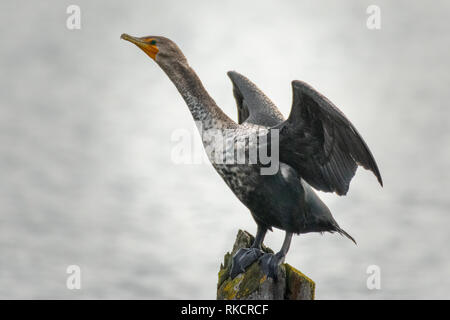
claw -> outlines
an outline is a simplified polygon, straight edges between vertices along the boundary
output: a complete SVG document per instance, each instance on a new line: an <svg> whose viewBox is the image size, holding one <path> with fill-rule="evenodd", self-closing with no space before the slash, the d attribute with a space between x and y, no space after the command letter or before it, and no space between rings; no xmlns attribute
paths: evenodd
<svg viewBox="0 0 450 320"><path fill-rule="evenodd" d="M261 249L255 248L242 248L237 251L232 260L232 264L230 274L231 280L241 273L244 273L246 268L250 266L253 262L257 261L263 253Z"/></svg>
<svg viewBox="0 0 450 320"><path fill-rule="evenodd" d="M277 281L278 276L278 272L280 264L283 262L285 257L277 253L278 254L272 254L266 253L261 257L260 262L262 270L267 276L272 278Z"/></svg>

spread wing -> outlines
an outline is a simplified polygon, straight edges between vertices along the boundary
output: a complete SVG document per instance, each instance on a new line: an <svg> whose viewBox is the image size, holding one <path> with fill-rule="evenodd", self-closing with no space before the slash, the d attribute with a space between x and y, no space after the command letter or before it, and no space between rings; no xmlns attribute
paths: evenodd
<svg viewBox="0 0 450 320"><path fill-rule="evenodd" d="M328 192L335 192L340 195L345 195L349 189L349 185L359 165L373 172L382 186L382 180L378 167L368 147L356 129L343 113L326 98L306 83L299 81L292 81L293 101L291 112L287 120L271 129L279 129L279 143L280 161L289 164L299 172L303 179L316 189Z"/></svg>
<svg viewBox="0 0 450 320"><path fill-rule="evenodd" d="M234 71L230 71L227 73L233 84L233 92L238 108L238 123L241 124L245 122L264 126L273 127L285 120L277 108L267 96L254 84L244 76Z"/></svg>

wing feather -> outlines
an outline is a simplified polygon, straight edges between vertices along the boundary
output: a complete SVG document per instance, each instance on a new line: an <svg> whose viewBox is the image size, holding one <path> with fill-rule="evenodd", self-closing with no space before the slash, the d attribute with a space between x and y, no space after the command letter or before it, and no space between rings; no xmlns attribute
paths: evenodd
<svg viewBox="0 0 450 320"><path fill-rule="evenodd" d="M280 130L280 160L294 167L309 184L319 190L330 192L335 192L340 195L347 194L350 183L359 165L373 172L382 186L382 179L377 165L374 158L367 145L353 125L337 107L313 88L304 82L298 81L293 81L293 105L288 119L282 123L272 128Z"/></svg>
<svg viewBox="0 0 450 320"><path fill-rule="evenodd" d="M233 86L233 92L238 108L238 123L241 124L245 122L264 126L271 127L280 123L285 120L278 109L268 97L254 84L246 77L234 71L229 71L227 74L231 79Z"/></svg>

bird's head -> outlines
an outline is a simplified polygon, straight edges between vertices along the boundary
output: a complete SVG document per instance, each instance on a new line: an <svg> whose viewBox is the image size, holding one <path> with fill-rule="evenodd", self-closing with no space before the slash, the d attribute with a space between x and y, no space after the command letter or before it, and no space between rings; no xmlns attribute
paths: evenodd
<svg viewBox="0 0 450 320"><path fill-rule="evenodd" d="M159 64L167 65L178 61L185 62L186 59L182 52L179 48L174 42L167 38L160 36L156 36L134 37L127 34L122 34L121 38L130 42L134 44L144 51L145 53Z"/></svg>

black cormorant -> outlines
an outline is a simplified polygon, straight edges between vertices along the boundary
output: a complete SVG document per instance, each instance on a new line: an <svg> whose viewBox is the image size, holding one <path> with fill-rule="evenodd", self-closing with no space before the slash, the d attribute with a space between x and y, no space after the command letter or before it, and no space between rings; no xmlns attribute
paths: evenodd
<svg viewBox="0 0 450 320"><path fill-rule="evenodd" d="M278 134L277 145L279 156L279 169L273 174L261 174L261 168L265 166L260 163L227 163L226 159L217 160L217 153L209 154L212 165L238 198L250 211L257 225L255 241L251 248L239 250L233 258L231 276L235 277L255 261L259 260L264 271L269 277L276 278L279 264L283 262L288 251L293 234L313 232L337 232L353 241L355 240L337 224L327 207L312 189L346 195L349 185L359 165L373 172L382 186L382 179L376 163L368 147L356 129L339 109L313 88L304 82L292 81L293 103L289 117L285 120L274 104L251 82L245 77L234 71L227 73L233 84L233 91L238 107L238 124L229 118L215 103L177 45L173 41L161 36L134 37L124 34L120 37L135 44L158 64L174 84L185 101L195 121L199 123L203 132L202 139L205 149L211 149L213 142L208 132L215 134L219 131L226 132L227 139L234 141L241 141L257 134L259 138L265 136L266 144L256 143L258 149L261 145L273 147L271 136ZM261 247L266 233L272 226L286 231L285 239L280 251L275 254L262 253ZM234 143L232 152L248 152L249 145ZM228 152L219 153L219 157L226 157Z"/></svg>

